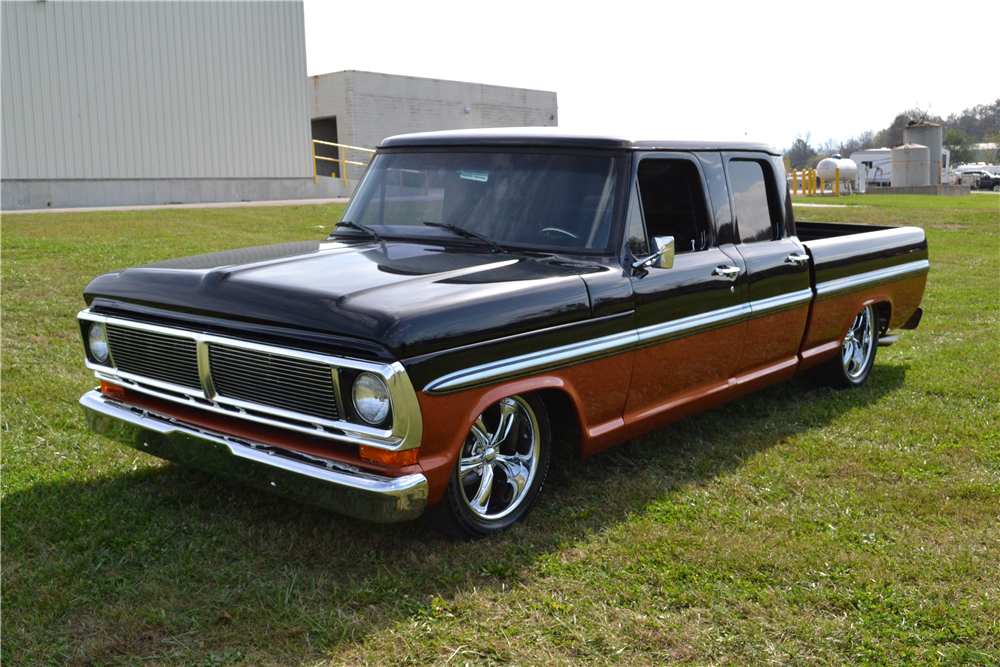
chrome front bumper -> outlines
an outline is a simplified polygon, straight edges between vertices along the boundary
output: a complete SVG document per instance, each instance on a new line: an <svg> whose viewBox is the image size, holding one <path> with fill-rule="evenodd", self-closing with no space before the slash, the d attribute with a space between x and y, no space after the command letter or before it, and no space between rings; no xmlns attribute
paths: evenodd
<svg viewBox="0 0 1000 667"><path fill-rule="evenodd" d="M394 478L368 474L341 463L303 456L274 447L210 432L174 419L115 401L95 390L81 397L80 402L91 430L146 453L221 476L312 505L372 522L387 523L412 519L422 515L429 491L426 478L420 473Z"/></svg>

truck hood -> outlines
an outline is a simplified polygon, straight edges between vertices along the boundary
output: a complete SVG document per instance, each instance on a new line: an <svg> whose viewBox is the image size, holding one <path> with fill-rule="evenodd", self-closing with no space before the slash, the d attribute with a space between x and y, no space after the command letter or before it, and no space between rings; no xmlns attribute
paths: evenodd
<svg viewBox="0 0 1000 667"><path fill-rule="evenodd" d="M423 243L348 244L328 241L289 243L213 253L149 264L101 275L89 284L84 292L88 304L99 298L186 313L363 339L384 346L400 359L591 318L591 304L582 275L603 270L600 265L551 257L491 253Z"/></svg>

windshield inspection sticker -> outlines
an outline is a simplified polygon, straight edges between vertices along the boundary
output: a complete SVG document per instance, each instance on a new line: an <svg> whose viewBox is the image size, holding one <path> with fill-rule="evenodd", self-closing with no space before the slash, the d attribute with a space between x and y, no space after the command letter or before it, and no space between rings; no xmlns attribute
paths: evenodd
<svg viewBox="0 0 1000 667"><path fill-rule="evenodd" d="M483 171L468 169L460 169L459 172L460 178L484 183L488 181L488 171Z"/></svg>

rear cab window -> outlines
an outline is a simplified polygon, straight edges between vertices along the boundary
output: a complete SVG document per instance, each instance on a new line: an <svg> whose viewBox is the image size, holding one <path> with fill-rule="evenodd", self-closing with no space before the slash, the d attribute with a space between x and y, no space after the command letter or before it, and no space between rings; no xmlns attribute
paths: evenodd
<svg viewBox="0 0 1000 667"><path fill-rule="evenodd" d="M728 164L729 181L733 202L738 237L740 243L755 243L780 238L781 220L781 207L771 166L768 161L738 158L730 160Z"/></svg>

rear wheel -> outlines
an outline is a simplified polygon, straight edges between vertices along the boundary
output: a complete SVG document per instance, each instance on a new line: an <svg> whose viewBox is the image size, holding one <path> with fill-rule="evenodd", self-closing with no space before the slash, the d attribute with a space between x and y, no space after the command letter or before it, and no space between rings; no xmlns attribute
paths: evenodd
<svg viewBox="0 0 1000 667"><path fill-rule="evenodd" d="M465 440L442 501L432 509L431 516L444 532L461 539L476 539L506 530L529 513L542 487L549 463L551 444L549 425L542 403L532 395L519 395L502 399L485 410L477 419Z"/></svg>
<svg viewBox="0 0 1000 667"><path fill-rule="evenodd" d="M878 319L875 307L869 304L856 317L844 340L838 355L812 372L812 378L820 384L840 389L844 389L859 386L866 381L873 367L878 343Z"/></svg>

